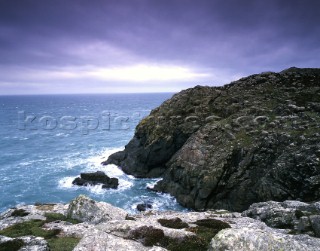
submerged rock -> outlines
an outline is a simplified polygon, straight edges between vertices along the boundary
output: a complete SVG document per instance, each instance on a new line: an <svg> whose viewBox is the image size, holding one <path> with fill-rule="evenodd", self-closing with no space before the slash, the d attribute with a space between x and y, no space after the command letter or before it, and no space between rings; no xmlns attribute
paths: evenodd
<svg viewBox="0 0 320 251"><path fill-rule="evenodd" d="M297 199L308 202L320 199L320 117L319 113L320 101L320 69L307 69L292 68L278 73L269 72L250 76L221 87L198 86L180 92L154 110L138 124L133 138L127 145L124 151L111 155L104 164L112 163L121 167L125 173L140 177L164 177L153 189L162 192L166 192L176 197L178 202L186 207L201 210L212 208L223 209L240 212L247 209L253 203L271 200L280 201Z"/></svg>
<svg viewBox="0 0 320 251"><path fill-rule="evenodd" d="M119 182L117 178L111 178L101 171L95 171L97 172L89 173L82 173L81 172L80 177L75 178L72 184L80 186L97 185L102 184L102 188L108 189L107 188L117 189Z"/></svg>
<svg viewBox="0 0 320 251"><path fill-rule="evenodd" d="M138 204L136 208L137 208L137 210L141 212L142 211L146 211L148 209L152 209L152 204L146 203L140 203L142 204Z"/></svg>

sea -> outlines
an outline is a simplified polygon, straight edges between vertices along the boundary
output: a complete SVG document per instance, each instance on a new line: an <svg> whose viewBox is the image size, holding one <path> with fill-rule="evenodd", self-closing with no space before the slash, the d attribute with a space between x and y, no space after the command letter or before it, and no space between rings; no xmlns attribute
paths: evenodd
<svg viewBox="0 0 320 251"><path fill-rule="evenodd" d="M102 166L101 162L107 159L110 154L122 150L134 135L136 125L155 108L171 97L174 93L149 93L147 94L118 94L74 95L50 95L0 96L0 211L19 205L39 203L67 203L80 194L84 194L98 201L103 201L124 209L131 213L137 213L136 206L141 203L151 203L154 210L173 210L182 211L187 210L178 204L174 198L167 194L158 193L150 190L159 179L138 179L122 172L121 168L114 165ZM72 181L83 172L94 172L103 170L109 177L115 177L119 179L119 189L102 189L101 185L82 187L73 185Z"/></svg>

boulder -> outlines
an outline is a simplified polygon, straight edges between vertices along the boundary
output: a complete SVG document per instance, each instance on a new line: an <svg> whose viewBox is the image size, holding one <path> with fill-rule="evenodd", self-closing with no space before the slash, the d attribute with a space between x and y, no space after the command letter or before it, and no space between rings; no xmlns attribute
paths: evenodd
<svg viewBox="0 0 320 251"><path fill-rule="evenodd" d="M311 238L307 236L298 236L282 234L268 229L255 229L244 228L240 229L226 229L219 232L211 241L209 251L223 251L227 250L248 251L257 251L255 250L264 251L274 250L291 251L315 251L319 250L318 243L319 245L319 241Z"/></svg>
<svg viewBox="0 0 320 251"><path fill-rule="evenodd" d="M83 195L81 195L76 198L70 202L67 212L67 217L81 221L86 222L97 224L98 223L114 220L124 220L128 213L124 210L113 206L107 203L103 202L97 202Z"/></svg>

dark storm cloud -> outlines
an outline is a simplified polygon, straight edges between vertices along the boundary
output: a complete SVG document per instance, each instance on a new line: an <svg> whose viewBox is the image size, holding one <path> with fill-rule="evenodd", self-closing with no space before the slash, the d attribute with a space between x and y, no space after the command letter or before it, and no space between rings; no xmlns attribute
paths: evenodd
<svg viewBox="0 0 320 251"><path fill-rule="evenodd" d="M91 85L97 85L97 90L103 90L103 83L111 87L116 78L112 72L100 70L112 67L127 67L142 64L139 70L144 70L146 65L186 67L181 72L179 80L169 74L170 85L163 83L163 90L178 90L184 80L187 87L201 82L215 84L225 83L237 77L261 71L272 70L277 71L290 66L309 67L319 67L320 49L320 18L318 14L320 1L310 1L294 0L290 1L274 0L267 1L253 0L144 0L94 0L53 1L45 0L0 0L0 88L5 92L10 83L19 83L27 88L39 84L39 92L54 92L54 83L63 80L71 87L64 89L68 92L75 92L77 82L83 92L91 90L80 83L91 81ZM109 80L101 74L113 75ZM76 75L80 76L83 80L77 80ZM129 86L123 85L121 91ZM131 68L123 72L132 72ZM158 67L150 70L156 72ZM183 77L184 71L188 77ZM149 84L144 86L150 88Z"/></svg>

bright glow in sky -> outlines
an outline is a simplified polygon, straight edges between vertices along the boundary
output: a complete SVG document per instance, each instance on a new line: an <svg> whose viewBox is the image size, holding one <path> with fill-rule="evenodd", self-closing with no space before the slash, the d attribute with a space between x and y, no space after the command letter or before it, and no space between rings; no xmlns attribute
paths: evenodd
<svg viewBox="0 0 320 251"><path fill-rule="evenodd" d="M265 1L247 0L161 0L157 1L143 0L77 0L73 1L59 0L50 1L36 0L0 0L0 94L103 93L118 92L175 92L198 85L208 85L213 86L227 84L241 77L265 71L279 71L293 66L300 67L320 67L320 50L320 1L310 1L292 0L288 1L272 0Z"/></svg>
<svg viewBox="0 0 320 251"><path fill-rule="evenodd" d="M102 68L94 69L90 71L84 73L83 76L88 76L102 80L121 81L139 82L152 81L183 81L198 80L204 77L208 77L210 74L202 73L198 73L191 69L184 67L177 66L157 65L148 65L140 64L138 65L126 66L122 67Z"/></svg>

